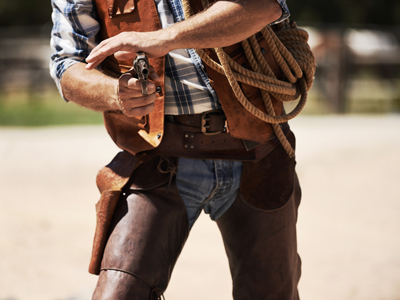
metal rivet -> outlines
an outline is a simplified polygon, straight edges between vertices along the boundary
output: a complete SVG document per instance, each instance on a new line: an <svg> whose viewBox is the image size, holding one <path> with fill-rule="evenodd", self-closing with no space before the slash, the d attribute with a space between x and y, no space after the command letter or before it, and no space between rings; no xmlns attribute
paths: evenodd
<svg viewBox="0 0 400 300"><path fill-rule="evenodd" d="M262 54L265 54L266 51L265 48L261 47L263 48L260 49Z"/></svg>
<svg viewBox="0 0 400 300"><path fill-rule="evenodd" d="M159 93L163 92L162 91L162 88L159 86L156 87L156 92Z"/></svg>
<svg viewBox="0 0 400 300"><path fill-rule="evenodd" d="M185 134L185 138L188 138L188 134Z"/></svg>
<svg viewBox="0 0 400 300"><path fill-rule="evenodd" d="M158 135L157 133L157 138L160 139L162 135L160 132Z"/></svg>
<svg viewBox="0 0 400 300"><path fill-rule="evenodd" d="M194 149L194 146L192 144L190 148L193 149Z"/></svg>
<svg viewBox="0 0 400 300"><path fill-rule="evenodd" d="M194 135L192 133L191 138L194 138Z"/></svg>
<svg viewBox="0 0 400 300"><path fill-rule="evenodd" d="M188 145L184 145L184 148L188 148Z"/></svg>

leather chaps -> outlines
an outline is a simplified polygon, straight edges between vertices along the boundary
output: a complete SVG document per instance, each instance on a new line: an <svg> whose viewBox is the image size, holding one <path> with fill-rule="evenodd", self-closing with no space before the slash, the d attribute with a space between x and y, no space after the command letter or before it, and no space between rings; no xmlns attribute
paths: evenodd
<svg viewBox="0 0 400 300"><path fill-rule="evenodd" d="M296 231L297 211L300 202L301 192L295 170L295 160L288 157L282 146L278 145L274 150L258 162L244 162L240 192L235 202L217 222L222 235L229 262L233 284L233 299L238 300L260 299L267 300L298 300L297 286L300 276L300 259L297 253ZM173 176L176 159L155 157L147 163L143 163L135 171L129 183L129 189L125 189L117 204L103 257L99 280L92 299L145 300L162 299L174 266L188 236L188 223L186 209L177 189ZM294 136L290 131L288 138L294 147ZM145 186L142 182L152 182L152 186Z"/></svg>
<svg viewBox="0 0 400 300"><path fill-rule="evenodd" d="M114 213L109 236L104 253L98 282L92 299L122 300L126 299L145 300L160 299L167 286L174 266L187 238L189 230L188 219L185 205L178 192L173 175L176 164L176 160L163 157L156 157L150 161L140 165L135 171L131 178L128 188L123 193L119 200Z"/></svg>

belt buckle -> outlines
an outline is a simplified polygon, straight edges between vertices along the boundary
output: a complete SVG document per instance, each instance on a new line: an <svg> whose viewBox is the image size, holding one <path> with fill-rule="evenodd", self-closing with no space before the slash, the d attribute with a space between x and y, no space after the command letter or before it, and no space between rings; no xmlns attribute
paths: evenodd
<svg viewBox="0 0 400 300"><path fill-rule="evenodd" d="M221 133L226 131L227 130L222 131L210 132L208 132L208 129L210 128L210 124L209 126L208 121L210 121L209 113L205 112L206 113L202 113L201 118L201 130L204 135L217 135ZM225 119L225 123L224 130L226 127L226 121Z"/></svg>

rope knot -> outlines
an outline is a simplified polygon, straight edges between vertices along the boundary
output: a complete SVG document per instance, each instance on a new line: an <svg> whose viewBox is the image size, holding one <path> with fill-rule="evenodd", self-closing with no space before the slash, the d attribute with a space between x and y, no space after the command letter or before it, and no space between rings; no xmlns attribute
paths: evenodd
<svg viewBox="0 0 400 300"><path fill-rule="evenodd" d="M173 177L177 172L177 165L174 160L170 157L163 155L159 157L161 158L160 159L157 167L158 172L159 172L163 174L170 174L169 182L166 191L167 194L168 192L170 187L173 179Z"/></svg>

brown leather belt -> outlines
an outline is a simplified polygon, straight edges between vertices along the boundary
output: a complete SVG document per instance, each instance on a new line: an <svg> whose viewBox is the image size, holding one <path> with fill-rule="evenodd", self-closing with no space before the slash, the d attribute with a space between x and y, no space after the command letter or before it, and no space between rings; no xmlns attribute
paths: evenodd
<svg viewBox="0 0 400 300"><path fill-rule="evenodd" d="M182 125L196 128L201 130L204 135L215 135L227 132L226 118L224 114L218 111L213 111L207 112L201 114L183 115L170 115L166 116L166 122L171 123L178 124Z"/></svg>
<svg viewBox="0 0 400 300"><path fill-rule="evenodd" d="M164 155L179 157L206 159L219 159L232 160L255 161L259 160L273 150L280 143L276 136L272 136L267 143L261 144L232 137L228 132L225 115L219 112L212 111L200 114L171 116L171 115L166 116L163 140L159 146L153 150L147 152L145 156ZM290 132L289 126L286 122L280 125L286 135ZM248 145L252 145L253 149L249 149Z"/></svg>

